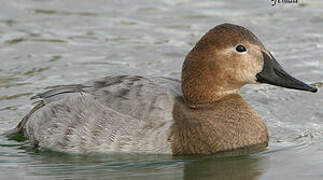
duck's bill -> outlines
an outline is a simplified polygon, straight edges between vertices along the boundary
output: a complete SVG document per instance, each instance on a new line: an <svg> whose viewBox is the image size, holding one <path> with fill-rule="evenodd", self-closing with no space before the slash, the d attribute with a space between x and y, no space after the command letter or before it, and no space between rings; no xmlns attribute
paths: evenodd
<svg viewBox="0 0 323 180"><path fill-rule="evenodd" d="M264 65L263 70L256 75L257 81L257 82L270 84L274 85L288 88L301 90L313 92L317 92L317 88L311 85L305 83L293 77L283 70L283 69L280 65L270 53L268 54L264 52L262 52L264 60Z"/></svg>

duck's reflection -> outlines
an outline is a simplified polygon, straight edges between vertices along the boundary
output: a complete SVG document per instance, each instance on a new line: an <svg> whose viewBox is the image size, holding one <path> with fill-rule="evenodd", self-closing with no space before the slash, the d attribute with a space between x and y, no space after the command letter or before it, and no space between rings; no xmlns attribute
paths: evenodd
<svg viewBox="0 0 323 180"><path fill-rule="evenodd" d="M250 180L257 179L265 172L267 168L269 163L265 156L239 156L241 157L221 158L205 158L201 160L193 161L190 163L185 163L184 170L184 180L194 180L198 179L209 180L223 180L227 179L238 180L243 179Z"/></svg>
<svg viewBox="0 0 323 180"><path fill-rule="evenodd" d="M243 179L250 180L257 179L269 168L269 161L263 154L248 155L224 154L220 155L190 156L153 155L141 154L105 154L101 155L97 154L93 155L75 155L52 152L41 152L29 151L34 158L38 159L38 163L33 163L26 166L28 176L33 177L54 177L95 179L105 177L110 177L106 179L138 179L143 180L160 179L206 180L223 180L230 179L237 180Z"/></svg>

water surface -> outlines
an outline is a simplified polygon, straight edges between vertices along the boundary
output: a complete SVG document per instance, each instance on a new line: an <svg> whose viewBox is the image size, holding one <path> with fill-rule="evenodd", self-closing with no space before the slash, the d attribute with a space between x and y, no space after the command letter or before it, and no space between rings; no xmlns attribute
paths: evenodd
<svg viewBox="0 0 323 180"><path fill-rule="evenodd" d="M289 72L298 78L310 83L323 82L323 2L316 0L304 0L297 4L271 6L271 1L253 0L221 0L217 1L207 0L196 1L190 0L162 0L158 1L104 0L89 1L81 0L14 0L8 1L0 0L0 133L15 126L19 121L32 107L30 96L43 91L48 87L60 84L79 83L107 75L116 74L130 74L164 76L179 78L184 57L194 44L204 33L215 25L227 22L243 25L253 31L284 67ZM128 179L206 179L323 179L323 108L323 95L321 91L315 94L291 90L265 85L250 85L242 89L243 97L258 110L266 123L270 133L270 145L264 152L248 155L229 157L197 156L174 157L166 155L149 155L127 154L71 155L54 152L40 151L33 148L26 142L17 142L0 136L0 179Z"/></svg>

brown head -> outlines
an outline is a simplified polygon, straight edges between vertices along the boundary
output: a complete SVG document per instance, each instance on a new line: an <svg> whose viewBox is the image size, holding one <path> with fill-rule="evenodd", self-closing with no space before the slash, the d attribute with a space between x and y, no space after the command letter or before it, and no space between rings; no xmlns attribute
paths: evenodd
<svg viewBox="0 0 323 180"><path fill-rule="evenodd" d="M296 89L304 90L314 92L318 90L314 87L306 84L292 77L285 72L270 53L265 48L258 38L246 28L237 25L229 24L222 24L215 27L208 32L198 41L196 45L189 53L186 57L183 65L182 74L182 90L186 100L192 105L199 105L208 104L220 100L228 95L234 94L238 94L241 87L246 84L265 83Z"/></svg>

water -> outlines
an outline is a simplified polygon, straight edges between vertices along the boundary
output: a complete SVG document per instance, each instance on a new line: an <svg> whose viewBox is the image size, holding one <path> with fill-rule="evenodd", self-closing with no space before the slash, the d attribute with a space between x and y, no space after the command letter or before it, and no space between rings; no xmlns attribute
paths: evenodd
<svg viewBox="0 0 323 180"><path fill-rule="evenodd" d="M79 83L107 75L116 74L131 74L165 76L179 78L183 58L201 36L209 29L218 24L229 22L246 26L258 36L286 70L298 78L310 83L323 82L323 2L316 0L304 0L297 4L271 6L271 2L258 0L231 1L225 0L218 1L204 0L200 1L186 0L137 1L125 0L106 1L60 0L14 0L10 1L0 0L0 133L15 126L19 121L32 107L29 97L44 90L44 88L60 84ZM0 179L118 179L258 179L323 179L323 113L322 109L323 95L321 91L315 94L284 89L267 85L251 85L244 88L242 93L246 100L256 108L267 124L270 134L270 145L264 152L248 155L231 157L197 156L176 157L160 155L116 154L85 155L81 156L39 151L33 148L26 142L16 142L0 136Z"/></svg>

